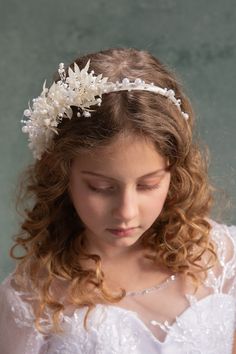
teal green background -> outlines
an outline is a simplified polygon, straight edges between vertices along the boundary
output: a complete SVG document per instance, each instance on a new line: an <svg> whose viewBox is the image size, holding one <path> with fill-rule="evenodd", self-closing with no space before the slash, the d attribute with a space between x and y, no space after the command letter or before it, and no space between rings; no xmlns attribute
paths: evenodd
<svg viewBox="0 0 236 354"><path fill-rule="evenodd" d="M235 186L236 162L236 120L235 113L236 69L236 37L235 33L236 13L236 4L234 0L149 0L86 0L40 0L0 0L0 104L1 108L0 121L0 220L1 224L0 243L0 281L13 269L14 264L10 259L8 251L18 227L19 218L15 212L14 199L16 182L20 172L32 159L27 146L27 136L21 132L22 113L32 98L40 94L45 79L51 82L52 75L60 62L70 63L78 55L111 47L133 47L150 51L178 74L192 102L197 118L198 131L203 142L208 144L211 154L210 177L218 187L224 189L231 206L227 209L220 193L217 204L225 215L225 223L236 224L236 190Z"/></svg>

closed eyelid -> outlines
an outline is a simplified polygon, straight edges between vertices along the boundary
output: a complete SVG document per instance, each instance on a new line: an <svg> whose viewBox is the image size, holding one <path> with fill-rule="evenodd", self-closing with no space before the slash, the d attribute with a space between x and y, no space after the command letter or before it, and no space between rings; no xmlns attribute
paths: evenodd
<svg viewBox="0 0 236 354"><path fill-rule="evenodd" d="M90 179L85 179L85 182L91 182L105 184L101 186L98 187L104 187L104 188L112 186L117 185L117 181L113 182L115 181L111 180L104 179L100 177L93 177ZM164 175L160 176L152 177L146 177L137 181L137 184L154 184L158 183L163 179ZM123 185L124 185L124 183L120 183Z"/></svg>
<svg viewBox="0 0 236 354"><path fill-rule="evenodd" d="M89 184L88 183L88 188L95 191L95 192L104 193L110 193L115 191L116 189L114 191L113 187L99 187L93 186ZM141 189L149 191L157 189L159 189L160 185L161 184L144 184L140 184Z"/></svg>

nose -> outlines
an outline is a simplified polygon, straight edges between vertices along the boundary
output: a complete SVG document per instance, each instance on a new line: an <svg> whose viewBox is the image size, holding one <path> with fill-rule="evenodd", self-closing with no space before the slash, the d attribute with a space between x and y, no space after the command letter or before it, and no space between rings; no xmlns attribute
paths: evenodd
<svg viewBox="0 0 236 354"><path fill-rule="evenodd" d="M116 199L114 207L112 209L112 216L118 220L128 224L133 219L137 218L139 209L138 204L138 200L137 193L130 188L128 188L123 191L120 191L120 192Z"/></svg>

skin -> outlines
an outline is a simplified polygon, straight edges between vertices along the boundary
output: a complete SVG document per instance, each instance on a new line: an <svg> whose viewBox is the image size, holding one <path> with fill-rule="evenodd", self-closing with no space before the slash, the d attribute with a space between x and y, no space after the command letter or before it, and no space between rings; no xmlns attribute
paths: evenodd
<svg viewBox="0 0 236 354"><path fill-rule="evenodd" d="M234 341L233 350L232 354L236 354L236 333L235 331L234 337Z"/></svg>
<svg viewBox="0 0 236 354"><path fill-rule="evenodd" d="M151 285L157 283L157 270L152 268L143 261L143 251L139 242L140 238L160 214L167 196L171 177L169 172L165 170L167 162L156 150L153 143L139 137L129 136L119 136L107 147L94 149L92 154L84 154L74 159L71 168L69 191L74 207L85 226L86 246L88 252L98 254L102 258L103 270L107 270L113 280L117 277L117 268L127 270L127 265L133 274L137 274L137 282L144 272L149 273L150 279L146 276L147 283L142 285ZM124 228L137 227L130 236L118 237L106 229ZM128 274L124 271L124 275L119 277L116 283L125 286L130 282ZM83 173L83 170L101 174L106 177L99 177ZM156 170L160 171L153 176L141 177ZM99 191L91 189L96 187ZM163 277L167 276L163 272Z"/></svg>

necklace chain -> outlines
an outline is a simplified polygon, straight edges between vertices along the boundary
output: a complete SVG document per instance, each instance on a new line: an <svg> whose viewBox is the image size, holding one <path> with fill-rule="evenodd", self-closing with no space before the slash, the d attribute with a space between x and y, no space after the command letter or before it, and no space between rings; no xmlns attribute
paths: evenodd
<svg viewBox="0 0 236 354"><path fill-rule="evenodd" d="M147 288L140 290L136 291L132 291L126 292L126 295L124 296L129 296L144 295L154 291L160 290L166 288L168 284L176 279L176 275L172 275L169 277L163 282L162 283L149 288Z"/></svg>

